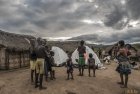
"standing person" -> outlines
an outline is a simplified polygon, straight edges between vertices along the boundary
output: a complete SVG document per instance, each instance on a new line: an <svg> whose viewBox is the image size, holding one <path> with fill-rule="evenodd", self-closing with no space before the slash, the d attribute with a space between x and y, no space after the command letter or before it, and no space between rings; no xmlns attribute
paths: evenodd
<svg viewBox="0 0 140 94"><path fill-rule="evenodd" d="M47 55L45 57L45 61L44 65L45 75L46 81L48 81L48 73L50 70L50 64L51 66L50 61L50 50L48 46L45 46L46 51Z"/></svg>
<svg viewBox="0 0 140 94"><path fill-rule="evenodd" d="M84 55L86 52L86 47L84 45L85 42L83 40L80 42L80 46L78 47L79 57L78 64L79 62L79 76L83 76L84 74L83 75L84 71L85 61Z"/></svg>
<svg viewBox="0 0 140 94"><path fill-rule="evenodd" d="M56 65L54 59L53 55L54 57L54 52L52 51L50 51L50 56L51 54L50 59L50 74L51 80L52 80L56 79L55 75L55 71L54 66Z"/></svg>
<svg viewBox="0 0 140 94"><path fill-rule="evenodd" d="M43 78L44 68L44 64L45 58L47 54L46 49L42 42L40 38L37 39L38 44L35 51L36 51L37 58L36 65L36 75L35 84L35 88L39 87L40 90L45 89L47 88L42 86ZM38 83L38 77L39 79L39 86Z"/></svg>
<svg viewBox="0 0 140 94"><path fill-rule="evenodd" d="M99 56L100 59L102 55L102 50L99 48L98 52Z"/></svg>
<svg viewBox="0 0 140 94"><path fill-rule="evenodd" d="M114 50L114 54L113 52L114 56L115 60L116 59L118 50L119 50L118 47L117 43L116 45L115 43Z"/></svg>
<svg viewBox="0 0 140 94"><path fill-rule="evenodd" d="M102 50L102 58L104 58L106 53L105 50Z"/></svg>
<svg viewBox="0 0 140 94"><path fill-rule="evenodd" d="M35 68L37 57L35 51L36 50L33 50L30 55L30 63L31 75L31 82L33 85L34 82L34 78L33 80L35 72Z"/></svg>
<svg viewBox="0 0 140 94"><path fill-rule="evenodd" d="M95 77L95 69L96 71L95 59L94 59L92 54L90 52L88 62L88 66L89 78L91 75L90 74L90 70L93 69L93 77Z"/></svg>
<svg viewBox="0 0 140 94"><path fill-rule="evenodd" d="M68 59L66 63L67 71L67 80L69 80L69 76L71 75L71 79L73 80L74 79L73 76L73 65L71 57L71 54L68 54L69 59Z"/></svg>
<svg viewBox="0 0 140 94"><path fill-rule="evenodd" d="M117 58L119 62L119 64L116 70L117 71L119 72L120 76L121 82L118 82L118 84L120 84L122 88L127 88L128 80L128 75L131 74L131 70L130 65L128 59L128 50L129 49L125 48L125 42L122 40L118 42L119 50L118 51ZM124 78L125 76L125 80Z"/></svg>

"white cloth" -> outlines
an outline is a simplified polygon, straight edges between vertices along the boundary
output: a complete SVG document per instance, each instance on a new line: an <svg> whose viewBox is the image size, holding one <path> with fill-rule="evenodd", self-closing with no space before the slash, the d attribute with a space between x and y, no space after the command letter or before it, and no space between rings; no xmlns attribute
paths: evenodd
<svg viewBox="0 0 140 94"><path fill-rule="evenodd" d="M66 62L66 61L68 58L67 54L60 48L58 47L53 46L51 50L54 52L54 63L58 65L56 66L58 66L63 63Z"/></svg>
<svg viewBox="0 0 140 94"><path fill-rule="evenodd" d="M95 65L98 65L98 67L102 67L103 65L100 61L98 57L94 51L90 48L88 46L84 46L86 47L86 54L89 55L91 53L92 54L94 59L95 59ZM77 49L72 53L72 60L73 64L78 64L76 61L76 59L79 59L79 55ZM88 63L88 58L90 57L87 56L85 64L87 65Z"/></svg>

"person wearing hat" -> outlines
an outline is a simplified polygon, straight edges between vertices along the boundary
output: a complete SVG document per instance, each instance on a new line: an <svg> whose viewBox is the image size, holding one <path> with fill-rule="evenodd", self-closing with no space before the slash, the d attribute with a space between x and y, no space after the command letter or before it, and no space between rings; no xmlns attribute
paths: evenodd
<svg viewBox="0 0 140 94"><path fill-rule="evenodd" d="M80 43L80 45L77 50L79 54L79 58L78 62L79 66L79 76L83 76L84 74L85 58L84 55L86 52L86 47L84 45L85 42L82 40Z"/></svg>

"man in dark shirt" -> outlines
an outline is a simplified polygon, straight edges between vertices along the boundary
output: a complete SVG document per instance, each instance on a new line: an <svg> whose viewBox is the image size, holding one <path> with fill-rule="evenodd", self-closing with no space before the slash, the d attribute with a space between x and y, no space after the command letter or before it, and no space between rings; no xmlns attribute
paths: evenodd
<svg viewBox="0 0 140 94"><path fill-rule="evenodd" d="M36 65L36 75L35 84L35 88L37 88L38 86L38 78L39 76L39 88L40 90L45 89L46 89L46 88L42 86L43 78L44 68L44 64L45 58L47 54L45 46L44 47L43 43L40 38L36 41L38 41L38 44L35 50L37 58Z"/></svg>
<svg viewBox="0 0 140 94"><path fill-rule="evenodd" d="M78 50L79 56L79 62L78 60L79 68L79 76L83 76L84 68L85 64L85 60L84 55L86 52L86 47L84 46L84 42L83 39L80 43L80 45L77 50Z"/></svg>

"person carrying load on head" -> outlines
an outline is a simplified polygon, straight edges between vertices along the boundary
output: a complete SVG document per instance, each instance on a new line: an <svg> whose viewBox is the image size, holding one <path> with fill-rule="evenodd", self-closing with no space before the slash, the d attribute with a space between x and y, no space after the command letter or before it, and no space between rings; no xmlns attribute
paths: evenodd
<svg viewBox="0 0 140 94"><path fill-rule="evenodd" d="M84 45L85 42L82 40L80 43L80 45L77 50L79 54L79 58L78 62L79 66L79 76L83 76L84 74L85 58L84 55L86 52L86 47Z"/></svg>

